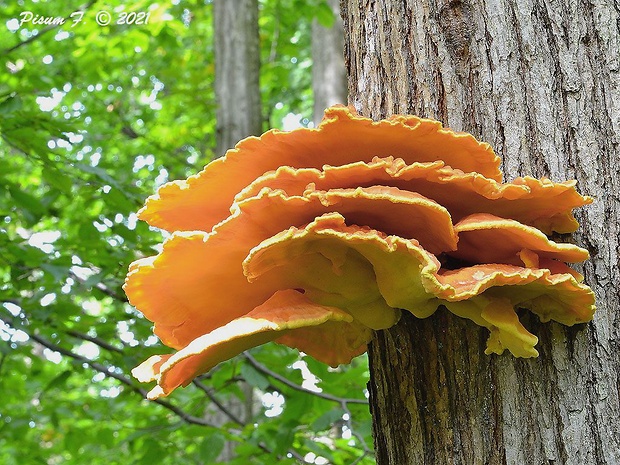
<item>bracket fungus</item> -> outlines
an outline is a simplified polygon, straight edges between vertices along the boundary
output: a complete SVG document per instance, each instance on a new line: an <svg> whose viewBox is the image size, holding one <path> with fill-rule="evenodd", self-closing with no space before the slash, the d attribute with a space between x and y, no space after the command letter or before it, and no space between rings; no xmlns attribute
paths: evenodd
<svg viewBox="0 0 620 465"><path fill-rule="evenodd" d="M515 357L536 357L537 338L520 323L516 309L528 309L544 321L552 320L568 325L590 321L595 311L594 295L579 273L566 264L586 261L589 252L575 245L552 242L548 234L574 232L578 225L571 211L593 201L575 191L575 181L558 183L526 177L503 183L499 159L488 144L478 142L473 136L443 128L439 122L412 116L395 116L375 123L343 106L329 108L319 127L285 132L274 130L245 140L187 180L167 183L139 211L140 218L171 233L158 255L132 262L124 287L131 303L154 323L154 333L176 353L151 357L132 371L141 382L157 381L148 398L159 398L240 352L272 340L294 348L334 367L364 352L373 332L395 325L404 310L422 319L431 316L440 306L489 330L486 354L510 351Z"/></svg>

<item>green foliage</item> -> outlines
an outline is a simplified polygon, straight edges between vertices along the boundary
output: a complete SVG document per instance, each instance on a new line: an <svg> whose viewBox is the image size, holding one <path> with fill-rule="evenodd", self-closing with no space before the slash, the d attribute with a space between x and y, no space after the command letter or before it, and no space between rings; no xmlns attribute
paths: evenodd
<svg viewBox="0 0 620 465"><path fill-rule="evenodd" d="M0 75L0 411L0 464L27 464L216 463L222 449L236 443L234 464L298 463L304 456L308 463L372 464L369 415L363 391L368 376L366 359L360 356L351 366L333 370L274 343L253 350L253 358L240 357L222 364L193 386L180 390L160 404L144 400L144 387L131 378L129 370L150 355L166 351L151 334L151 324L126 302L121 286L130 261L156 253L162 234L136 219L136 212L159 184L197 172L213 156L215 127L213 45L210 1L120 2L0 0L0 55L3 71ZM262 0L260 17L262 69L261 83L266 126L280 126L283 116L293 112L310 121L312 112L310 38L311 17L326 25L333 21L321 0ZM98 26L95 15L104 9L116 20L122 11L150 12L148 24ZM15 27L25 10L44 17L66 17L66 23L57 27L28 23ZM220 407L233 404L252 405L252 417L227 416ZM85 13L76 25L69 16L80 9Z"/></svg>

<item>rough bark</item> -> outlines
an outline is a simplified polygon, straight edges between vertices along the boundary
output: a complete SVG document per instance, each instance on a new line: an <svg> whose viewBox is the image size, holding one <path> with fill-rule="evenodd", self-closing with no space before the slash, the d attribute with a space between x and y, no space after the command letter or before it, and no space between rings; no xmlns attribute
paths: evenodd
<svg viewBox="0 0 620 465"><path fill-rule="evenodd" d="M216 156L222 156L226 150L232 147L240 140L250 135L259 135L262 131L261 106L259 80L260 70L260 58L258 24L258 0L214 0L215 62L215 89L217 105Z"/></svg>
<svg viewBox="0 0 620 465"><path fill-rule="evenodd" d="M213 11L215 42L215 92L217 105L216 118L216 157L222 156L240 140L251 135L260 135L262 131L261 100L259 81L260 71L260 51L258 17L258 0L213 0ZM206 413L214 425L223 425L231 422L230 413L245 425L253 420L256 400L252 386L240 381L240 388L243 393L243 399L231 396L221 401L226 411L214 405L210 405ZM232 460L235 456L234 448L239 444L233 441L227 441L217 461L226 462Z"/></svg>
<svg viewBox="0 0 620 465"><path fill-rule="evenodd" d="M395 328L378 333L370 348L371 378L369 386L378 464L620 464L620 294L617 287L620 282L620 183L618 174L620 131L620 6L617 1L535 0L473 0L467 1L387 0L383 1L343 0L341 4L345 30L345 55L349 76L349 101L362 114L377 119L396 113L412 113L441 120L452 129L467 131L490 143L501 157L507 179L520 175L547 176L554 180L577 179L580 192L596 197L595 203L576 213L582 228L572 239L589 250L592 257L581 269L597 297L597 312L592 323L569 328L555 323L541 324L535 317L523 313L522 322L539 337L539 359L516 359L509 355L484 356L485 331L442 310L424 321L406 315Z"/></svg>
<svg viewBox="0 0 620 465"><path fill-rule="evenodd" d="M315 18L312 27L312 57L313 61L312 76L314 103L314 121L315 125L321 121L325 108L337 103L344 104L347 100L347 85L346 70L344 64L343 50L344 42L342 20L339 13L339 0L327 0L335 15L334 24L328 28L321 26Z"/></svg>

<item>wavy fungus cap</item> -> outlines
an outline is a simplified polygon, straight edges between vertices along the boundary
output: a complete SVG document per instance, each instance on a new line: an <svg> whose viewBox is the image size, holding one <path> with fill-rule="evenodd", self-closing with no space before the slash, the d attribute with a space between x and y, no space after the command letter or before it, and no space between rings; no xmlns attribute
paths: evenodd
<svg viewBox="0 0 620 465"><path fill-rule="evenodd" d="M340 105L327 110L323 122L316 128L286 132L271 130L259 138L248 138L193 177L163 185L139 213L141 218L172 233L156 256L138 260L131 265L124 287L131 303L154 323L154 333L176 353L153 356L132 371L141 382L158 382L148 395L152 399L164 396L222 362L250 348L271 341L290 346L334 367L364 352L374 332L396 324L403 310L426 319L440 306L489 330L486 352L500 354L506 349L517 357L536 357L537 338L521 324L516 309L528 309L544 321L552 320L568 325L590 321L595 311L593 292L583 282L583 277L566 264L587 260L588 252L578 246L551 241L546 234L573 232L578 225L571 211L592 201L576 192L574 181L555 183L547 179L519 178L509 183L502 182L499 160L488 144L477 142L472 135L450 131L437 122L412 116L396 116L377 122L359 116Z"/></svg>
<svg viewBox="0 0 620 465"><path fill-rule="evenodd" d="M258 137L249 137L240 142L223 157L207 165L204 170L184 181L175 181L162 186L156 195L149 198L138 216L150 224L168 230L208 230L228 216L230 207L237 193L264 173L286 165L298 168L320 168L325 165L337 166L359 161L370 161L375 156L395 156L403 158L407 163L442 160L452 167L466 173L480 173L493 180L500 180L499 159L488 144L478 142L471 134L453 132L444 128L439 122L414 116L396 116L377 122L357 115L347 107L335 106L326 110L323 121L316 129L300 129L288 132L273 129Z"/></svg>

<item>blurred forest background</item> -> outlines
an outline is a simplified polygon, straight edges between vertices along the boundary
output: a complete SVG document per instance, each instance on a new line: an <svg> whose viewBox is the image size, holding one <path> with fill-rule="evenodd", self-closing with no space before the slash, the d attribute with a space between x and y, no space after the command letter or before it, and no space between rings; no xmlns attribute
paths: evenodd
<svg viewBox="0 0 620 465"><path fill-rule="evenodd" d="M0 453L0 464L254 464L293 463L374 464L367 398L368 363L364 355L336 371L283 346L268 344L223 364L163 401L145 401L146 388L131 377L130 370L150 355L167 351L151 333L151 323L128 304L121 288L128 265L137 258L155 254L164 236L136 219L136 211L162 183L194 174L231 144L225 137L240 137L274 127L286 129L315 124L327 104L320 100L322 84L345 80L322 67L328 45L318 43L339 26L333 5L323 0L220 0L220 5L238 4L238 10L216 12L211 0L54 1L0 0ZM257 50L245 56L259 64L256 90L221 73L227 52L239 51L239 44L225 42L254 29L254 38L242 38ZM258 124L247 130L248 100L258 101ZM148 13L148 24L135 24L138 14L124 17L133 24L117 24L122 12ZM100 11L110 12L111 25L103 26L96 23ZM252 97L237 97L226 84L252 92ZM254 23L257 29L231 24L238 17ZM45 18L65 18L65 24L45 24ZM33 13L32 21L20 23L27 11ZM244 58L236 57L232 65L245 66ZM249 7L259 15L244 15Z"/></svg>

